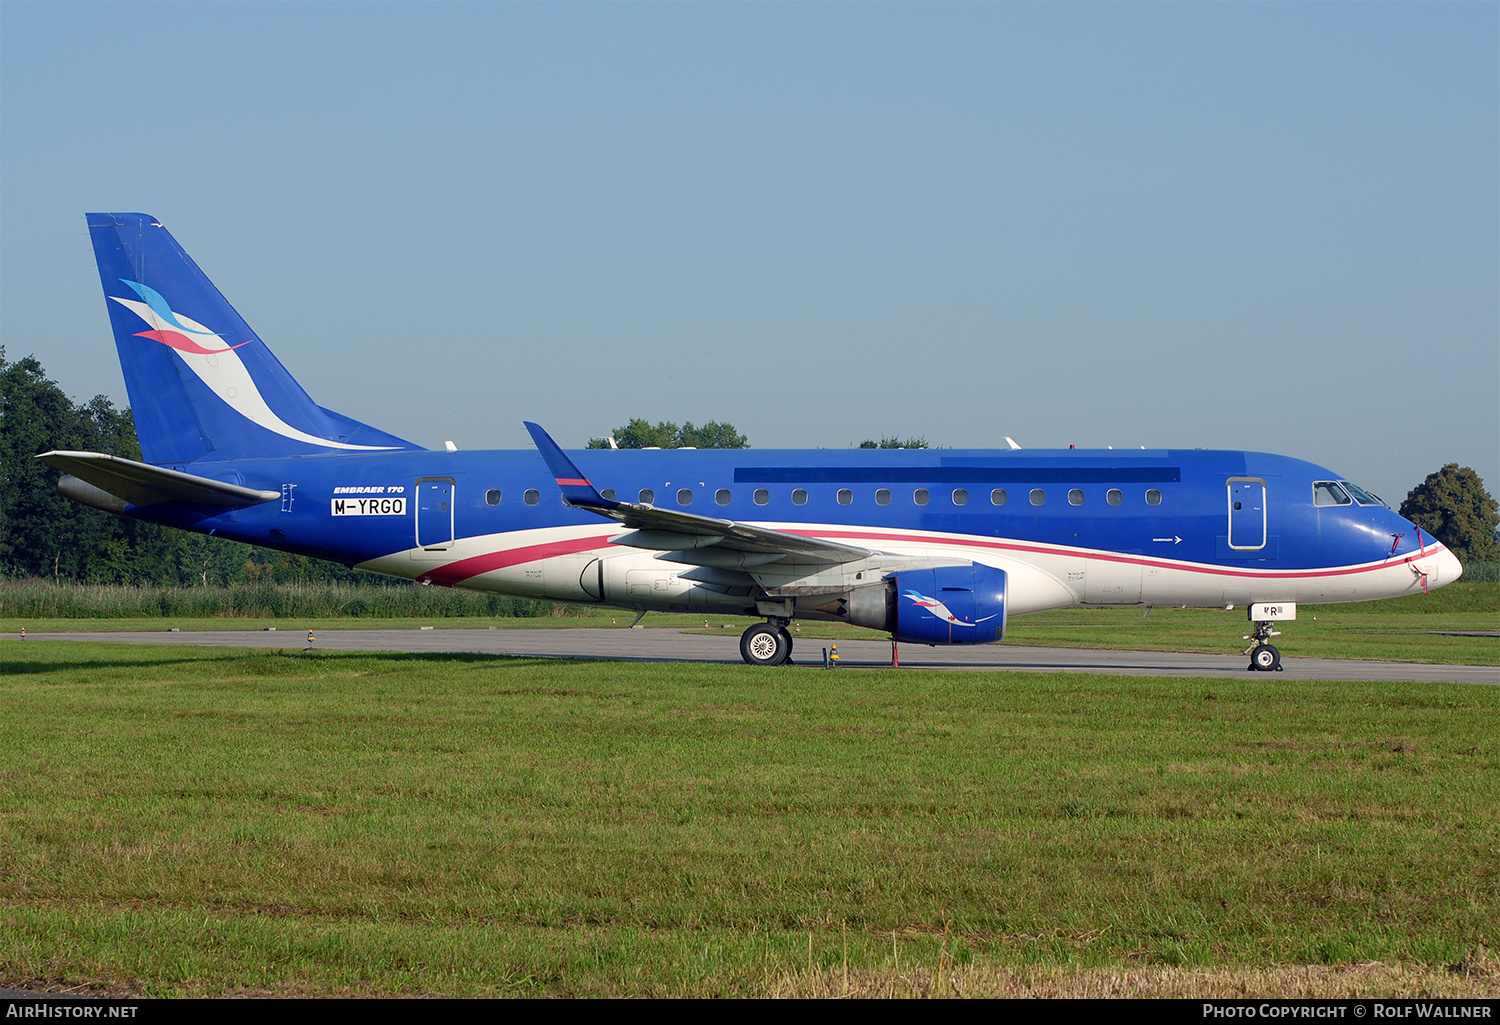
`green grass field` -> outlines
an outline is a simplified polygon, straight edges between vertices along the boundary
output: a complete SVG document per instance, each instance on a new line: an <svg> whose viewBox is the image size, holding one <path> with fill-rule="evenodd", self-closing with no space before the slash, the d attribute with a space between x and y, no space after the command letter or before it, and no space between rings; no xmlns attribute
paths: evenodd
<svg viewBox="0 0 1500 1025"><path fill-rule="evenodd" d="M1282 625L1283 635L1276 643L1288 657L1344 658L1479 665L1500 664L1500 637L1458 636L1458 632L1500 631L1500 584L1459 582L1429 594L1376 602L1300 607L1298 620ZM294 618L255 616L111 616L108 609L132 609L136 603L98 600L95 618L0 616L0 635L20 633L134 630L245 630L326 631L339 629L496 628L627 628L634 618L633 612L558 606L553 615L482 617L460 602L482 596L458 596L463 615L441 615L442 605L430 616L348 616L308 615ZM1129 607L1116 609L1066 609L1013 618L1003 644L1129 650L1238 652L1249 628L1242 610L1155 608L1143 617L1144 608ZM651 614L643 622L648 626L738 633L751 621L742 617ZM884 633L836 624L807 621L797 623L799 636L823 639L886 639ZM37 601L44 610L54 605ZM314 612L322 605L309 601ZM111 589L99 589L108 598Z"/></svg>
<svg viewBox="0 0 1500 1025"><path fill-rule="evenodd" d="M1493 952L1500 929L1500 687L1241 679L1217 681L1040 674L937 673L561 662L474 656L255 651L0 641L0 984L128 994L761 995L1051 994L1496 995L1500 982Z"/></svg>

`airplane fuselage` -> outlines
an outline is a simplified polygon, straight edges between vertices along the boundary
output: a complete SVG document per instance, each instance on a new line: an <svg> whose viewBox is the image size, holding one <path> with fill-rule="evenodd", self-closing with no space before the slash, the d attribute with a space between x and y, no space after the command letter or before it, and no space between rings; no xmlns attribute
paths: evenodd
<svg viewBox="0 0 1500 1025"><path fill-rule="evenodd" d="M1302 460L1251 452L1187 450L737 450L598 450L569 453L594 484L612 497L855 544L900 556L969 560L1008 571L1010 615L1078 604L1242 605L1254 601L1341 602L1401 595L1448 582L1460 572L1451 555L1383 505L1315 504L1314 485L1339 476ZM182 470L282 494L284 500L227 512L210 506L131 509L144 518L428 583L574 602L597 602L641 609L755 614L755 586L736 566L704 567L672 561L671 554L611 543L624 529L586 510L569 508L541 456L525 451L340 454L181 465ZM797 614L818 618L817 602L803 601Z"/></svg>

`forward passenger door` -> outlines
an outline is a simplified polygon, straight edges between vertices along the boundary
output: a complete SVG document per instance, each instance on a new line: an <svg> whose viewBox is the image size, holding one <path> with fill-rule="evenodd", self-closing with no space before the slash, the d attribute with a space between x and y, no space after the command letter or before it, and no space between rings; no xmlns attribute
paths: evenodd
<svg viewBox="0 0 1500 1025"><path fill-rule="evenodd" d="M1264 479L1241 477L1228 479L1228 543L1230 548L1236 550L1258 550L1265 548L1267 535L1266 485Z"/></svg>

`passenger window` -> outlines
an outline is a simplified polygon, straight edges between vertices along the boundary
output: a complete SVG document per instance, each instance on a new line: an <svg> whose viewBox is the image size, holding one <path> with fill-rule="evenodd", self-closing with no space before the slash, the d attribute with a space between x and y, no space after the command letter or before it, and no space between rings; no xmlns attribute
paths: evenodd
<svg viewBox="0 0 1500 1025"><path fill-rule="evenodd" d="M491 489L487 491L485 496L486 504L490 506L497 506L501 504L502 494L500 490L496 489Z"/></svg>
<svg viewBox="0 0 1500 1025"><path fill-rule="evenodd" d="M1007 500L1007 495L1005 489L994 489L991 493L991 499L992 505L999 506L1005 505Z"/></svg>
<svg viewBox="0 0 1500 1025"><path fill-rule="evenodd" d="M924 506L928 504L930 500L930 495L927 489L917 489L914 493L914 503L920 506Z"/></svg>
<svg viewBox="0 0 1500 1025"><path fill-rule="evenodd" d="M762 506L768 504L769 500L769 493L767 489L756 489L753 494L753 500L757 506Z"/></svg>
<svg viewBox="0 0 1500 1025"><path fill-rule="evenodd" d="M1328 481L1314 482L1314 504L1319 507L1336 506L1351 504L1351 499L1338 484Z"/></svg>
<svg viewBox="0 0 1500 1025"><path fill-rule="evenodd" d="M1074 506L1082 505L1084 501L1084 492L1080 489L1070 489L1068 496L1069 503Z"/></svg>
<svg viewBox="0 0 1500 1025"><path fill-rule="evenodd" d="M1040 506L1044 504L1046 499L1045 493L1043 489L1032 489L1030 492L1030 503L1034 506Z"/></svg>
<svg viewBox="0 0 1500 1025"><path fill-rule="evenodd" d="M1123 495L1120 489L1110 489L1107 493L1106 497L1108 505L1117 506L1122 505L1123 499Z"/></svg>
<svg viewBox="0 0 1500 1025"><path fill-rule="evenodd" d="M967 504L968 500L968 493L966 489L955 489L952 494L953 503L957 506L963 506Z"/></svg>
<svg viewBox="0 0 1500 1025"><path fill-rule="evenodd" d="M808 492L804 489L795 489L792 493L792 500L794 504L800 506L805 505L808 499Z"/></svg>
<svg viewBox="0 0 1500 1025"><path fill-rule="evenodd" d="M1145 497L1147 504L1153 506L1157 506L1161 504L1162 500L1162 493L1156 489L1151 489L1146 492Z"/></svg>
<svg viewBox="0 0 1500 1025"><path fill-rule="evenodd" d="M537 505L539 501L539 491L535 489L529 489L524 492L523 498L526 505L531 506Z"/></svg>
<svg viewBox="0 0 1500 1025"><path fill-rule="evenodd" d="M693 494L690 489L684 488L677 491L677 501L679 505L690 505L693 500Z"/></svg>
<svg viewBox="0 0 1500 1025"><path fill-rule="evenodd" d="M731 492L727 489L718 489L715 494L715 503L721 506L728 505L731 500Z"/></svg>
<svg viewBox="0 0 1500 1025"><path fill-rule="evenodd" d="M616 492L612 489L606 489L601 492L601 497L609 501L616 501Z"/></svg>
<svg viewBox="0 0 1500 1025"><path fill-rule="evenodd" d="M887 489L882 488L877 490L875 494L875 498L877 505L885 506L890 504L891 498L891 492Z"/></svg>
<svg viewBox="0 0 1500 1025"><path fill-rule="evenodd" d="M851 505L853 496L851 489L840 489L837 493L837 500L840 505Z"/></svg>
<svg viewBox="0 0 1500 1025"><path fill-rule="evenodd" d="M654 501L654 491L651 489L641 489L638 496L640 504L652 504Z"/></svg>

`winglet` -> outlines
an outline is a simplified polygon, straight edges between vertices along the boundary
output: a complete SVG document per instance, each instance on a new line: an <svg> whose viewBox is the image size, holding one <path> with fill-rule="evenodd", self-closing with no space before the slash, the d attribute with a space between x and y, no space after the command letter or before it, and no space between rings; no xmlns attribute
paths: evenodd
<svg viewBox="0 0 1500 1025"><path fill-rule="evenodd" d="M620 503L603 498L593 486L542 427L529 421L524 424L562 491L565 502L570 505L600 510L616 509Z"/></svg>

